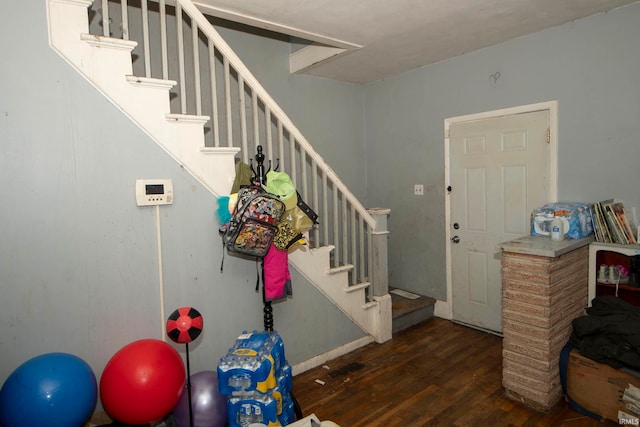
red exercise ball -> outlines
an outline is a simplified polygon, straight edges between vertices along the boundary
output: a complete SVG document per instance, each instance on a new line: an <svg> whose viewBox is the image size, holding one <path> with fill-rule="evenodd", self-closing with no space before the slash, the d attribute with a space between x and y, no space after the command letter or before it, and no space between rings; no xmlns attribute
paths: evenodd
<svg viewBox="0 0 640 427"><path fill-rule="evenodd" d="M169 413L178 401L185 385L186 374L181 356L172 346L163 341L154 339L143 339L129 344L114 354L105 367L100 382L100 395L103 406L108 415L120 422L135 425L143 425L152 423L159 420Z"/></svg>

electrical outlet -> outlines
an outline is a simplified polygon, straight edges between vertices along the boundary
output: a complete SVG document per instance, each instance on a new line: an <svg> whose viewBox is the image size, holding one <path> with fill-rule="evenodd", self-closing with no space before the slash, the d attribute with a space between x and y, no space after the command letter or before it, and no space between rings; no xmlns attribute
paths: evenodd
<svg viewBox="0 0 640 427"><path fill-rule="evenodd" d="M424 195L424 186L421 184L414 184L414 195L418 195L420 196Z"/></svg>

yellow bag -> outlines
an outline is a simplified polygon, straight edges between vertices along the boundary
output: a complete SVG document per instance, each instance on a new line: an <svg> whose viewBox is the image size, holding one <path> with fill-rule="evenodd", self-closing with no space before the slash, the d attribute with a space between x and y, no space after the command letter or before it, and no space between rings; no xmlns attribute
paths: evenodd
<svg viewBox="0 0 640 427"><path fill-rule="evenodd" d="M304 233L310 230L314 223L304 212L299 206L295 206L293 209L286 211L282 220L288 222L292 228L296 231L300 233Z"/></svg>
<svg viewBox="0 0 640 427"><path fill-rule="evenodd" d="M301 233L296 231L291 227L290 223L283 219L278 223L276 232L273 241L275 247L280 250L285 250L289 249L292 245L303 237Z"/></svg>

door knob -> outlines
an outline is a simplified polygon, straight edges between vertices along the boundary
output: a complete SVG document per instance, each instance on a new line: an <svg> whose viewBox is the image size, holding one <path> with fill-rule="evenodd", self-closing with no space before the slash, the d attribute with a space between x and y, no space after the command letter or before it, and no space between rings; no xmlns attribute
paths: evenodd
<svg viewBox="0 0 640 427"><path fill-rule="evenodd" d="M458 235L451 237L451 241L455 244L459 243L460 239Z"/></svg>

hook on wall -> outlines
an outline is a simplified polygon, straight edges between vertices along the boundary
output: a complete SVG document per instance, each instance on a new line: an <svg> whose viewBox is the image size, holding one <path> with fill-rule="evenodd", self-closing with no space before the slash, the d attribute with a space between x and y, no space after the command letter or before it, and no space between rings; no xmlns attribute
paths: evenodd
<svg viewBox="0 0 640 427"><path fill-rule="evenodd" d="M501 77L501 73L498 71L496 71L496 72L490 75L490 79L491 77L494 81L494 84L496 84L498 79Z"/></svg>

